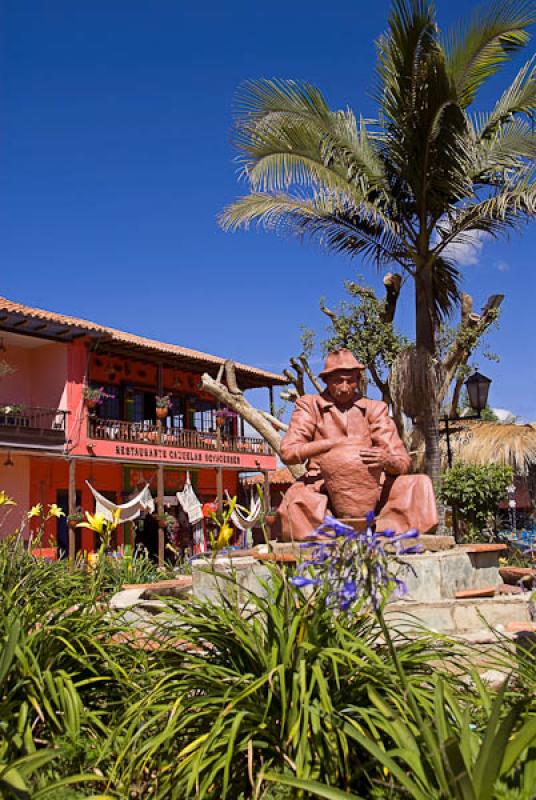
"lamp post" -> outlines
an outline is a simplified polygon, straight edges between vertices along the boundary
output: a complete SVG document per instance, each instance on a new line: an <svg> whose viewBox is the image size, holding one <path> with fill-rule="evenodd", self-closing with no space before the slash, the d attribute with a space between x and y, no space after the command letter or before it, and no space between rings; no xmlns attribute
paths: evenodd
<svg viewBox="0 0 536 800"><path fill-rule="evenodd" d="M464 382L467 392L470 406L475 413L472 415L449 417L446 413L443 419L445 426L445 430L447 450L447 457L448 469L452 468L452 453L450 439L450 433L449 422L460 420L469 420L480 419L482 411L486 408L491 380L477 371L476 372ZM452 509L452 519L454 538L457 543L459 538L457 510L454 506Z"/></svg>
<svg viewBox="0 0 536 800"><path fill-rule="evenodd" d="M444 415L445 430L447 449L447 455L448 467L452 468L452 454L450 440L450 435L449 422L451 421L480 419L482 411L486 408L491 380L478 372L476 372L464 382L468 395L470 406L475 413L474 415L469 415L449 417L448 415Z"/></svg>

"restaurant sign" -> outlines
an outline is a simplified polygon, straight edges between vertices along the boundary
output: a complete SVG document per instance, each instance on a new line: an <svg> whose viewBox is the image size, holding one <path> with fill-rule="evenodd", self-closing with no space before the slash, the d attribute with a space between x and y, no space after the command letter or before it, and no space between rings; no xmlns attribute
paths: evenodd
<svg viewBox="0 0 536 800"><path fill-rule="evenodd" d="M275 456L257 453L241 453L230 451L225 452L212 450L204 450L137 444L129 444L110 441L98 441L94 440L88 443L88 448L93 455L97 457L110 458L124 462L129 461L161 463L180 466L219 467L238 470L251 469L272 470L276 468L276 461Z"/></svg>

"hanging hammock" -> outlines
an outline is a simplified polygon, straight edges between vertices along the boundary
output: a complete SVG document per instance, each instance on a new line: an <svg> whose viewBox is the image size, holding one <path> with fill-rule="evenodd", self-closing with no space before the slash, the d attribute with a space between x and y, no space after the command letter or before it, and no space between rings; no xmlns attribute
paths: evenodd
<svg viewBox="0 0 536 800"><path fill-rule="evenodd" d="M96 502L95 513L100 513L108 520L112 521L114 513L118 509L120 509L120 522L122 523L134 520L140 515L141 511L145 511L154 512L155 506L148 484L146 484L143 490L133 498L126 503L118 505L101 495L87 480L86 483L94 496Z"/></svg>
<svg viewBox="0 0 536 800"><path fill-rule="evenodd" d="M250 530L257 525L261 518L263 509L260 497L254 499L252 494L250 501L250 507L248 515L244 515L242 511L236 507L231 514L231 519L233 523L239 530L244 531ZM231 499L228 491L226 490L226 497L229 502Z"/></svg>
<svg viewBox="0 0 536 800"><path fill-rule="evenodd" d="M186 513L189 522L193 528L194 553L204 552L206 548L205 546L202 505L196 495L190 479L190 475L187 471L186 479L183 490L176 493L177 499L184 512Z"/></svg>
<svg viewBox="0 0 536 800"><path fill-rule="evenodd" d="M178 501L185 513L187 514L190 524L194 525L203 520L203 515L202 506L196 495L190 480L190 475L187 471L186 479L183 490L176 493Z"/></svg>

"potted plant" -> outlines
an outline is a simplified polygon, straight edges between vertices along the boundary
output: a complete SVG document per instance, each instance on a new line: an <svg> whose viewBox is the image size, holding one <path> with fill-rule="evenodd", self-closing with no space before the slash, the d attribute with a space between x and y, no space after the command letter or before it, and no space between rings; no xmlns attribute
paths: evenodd
<svg viewBox="0 0 536 800"><path fill-rule="evenodd" d="M24 410L24 406L21 404L11 404L5 405L0 407L0 414L7 415L11 415L16 416L22 414Z"/></svg>
<svg viewBox="0 0 536 800"><path fill-rule="evenodd" d="M278 509L274 508L270 508L265 514L265 522L270 528L274 525L277 520L279 513Z"/></svg>
<svg viewBox="0 0 536 800"><path fill-rule="evenodd" d="M228 408L225 407L216 409L216 414L215 419L217 427L223 427L227 419L231 419L237 416L236 412Z"/></svg>
<svg viewBox="0 0 536 800"><path fill-rule="evenodd" d="M67 523L70 528L76 528L79 523L84 521L85 517L82 512L75 512L67 515Z"/></svg>
<svg viewBox="0 0 536 800"><path fill-rule="evenodd" d="M168 412L172 405L170 395L167 394L162 396L156 395L156 414L157 418L163 419L168 416Z"/></svg>
<svg viewBox="0 0 536 800"><path fill-rule="evenodd" d="M97 388L95 387L86 386L84 388L83 395L86 405L90 410L94 410L97 405L101 404L104 398L108 398L113 399L115 396L105 392L102 386Z"/></svg>

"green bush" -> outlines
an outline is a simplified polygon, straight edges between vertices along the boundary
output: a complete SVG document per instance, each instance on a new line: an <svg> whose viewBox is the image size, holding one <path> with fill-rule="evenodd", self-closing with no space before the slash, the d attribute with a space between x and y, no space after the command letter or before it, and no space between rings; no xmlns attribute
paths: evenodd
<svg viewBox="0 0 536 800"><path fill-rule="evenodd" d="M441 501L456 508L465 524L467 533L476 532L480 533L489 524L497 510L500 501L506 498L506 489L513 481L513 472L511 467L497 464L478 465L459 463L443 474L438 496Z"/></svg>
<svg viewBox="0 0 536 800"><path fill-rule="evenodd" d="M500 668L513 674L507 688L500 696L481 684L460 645L424 633L413 638L384 627L383 616L359 613L347 619L326 605L326 587L317 585L309 595L290 587L287 573L274 567L265 598L251 596L246 610L231 605L169 600L168 607L144 633L153 648L140 648L124 618L112 615L103 600L118 582L110 574L110 561L92 571L71 570L66 562L49 563L29 556L18 541L0 542L0 600L5 614L0 618L0 797L4 800L78 800L83 797L180 799L287 800L314 796L342 797L342 791L363 798L484 798L486 794L448 794L450 770L461 752L469 786L491 786L496 798L529 800L534 773L536 675L533 654L506 650ZM296 780L308 788L301 795Z"/></svg>

